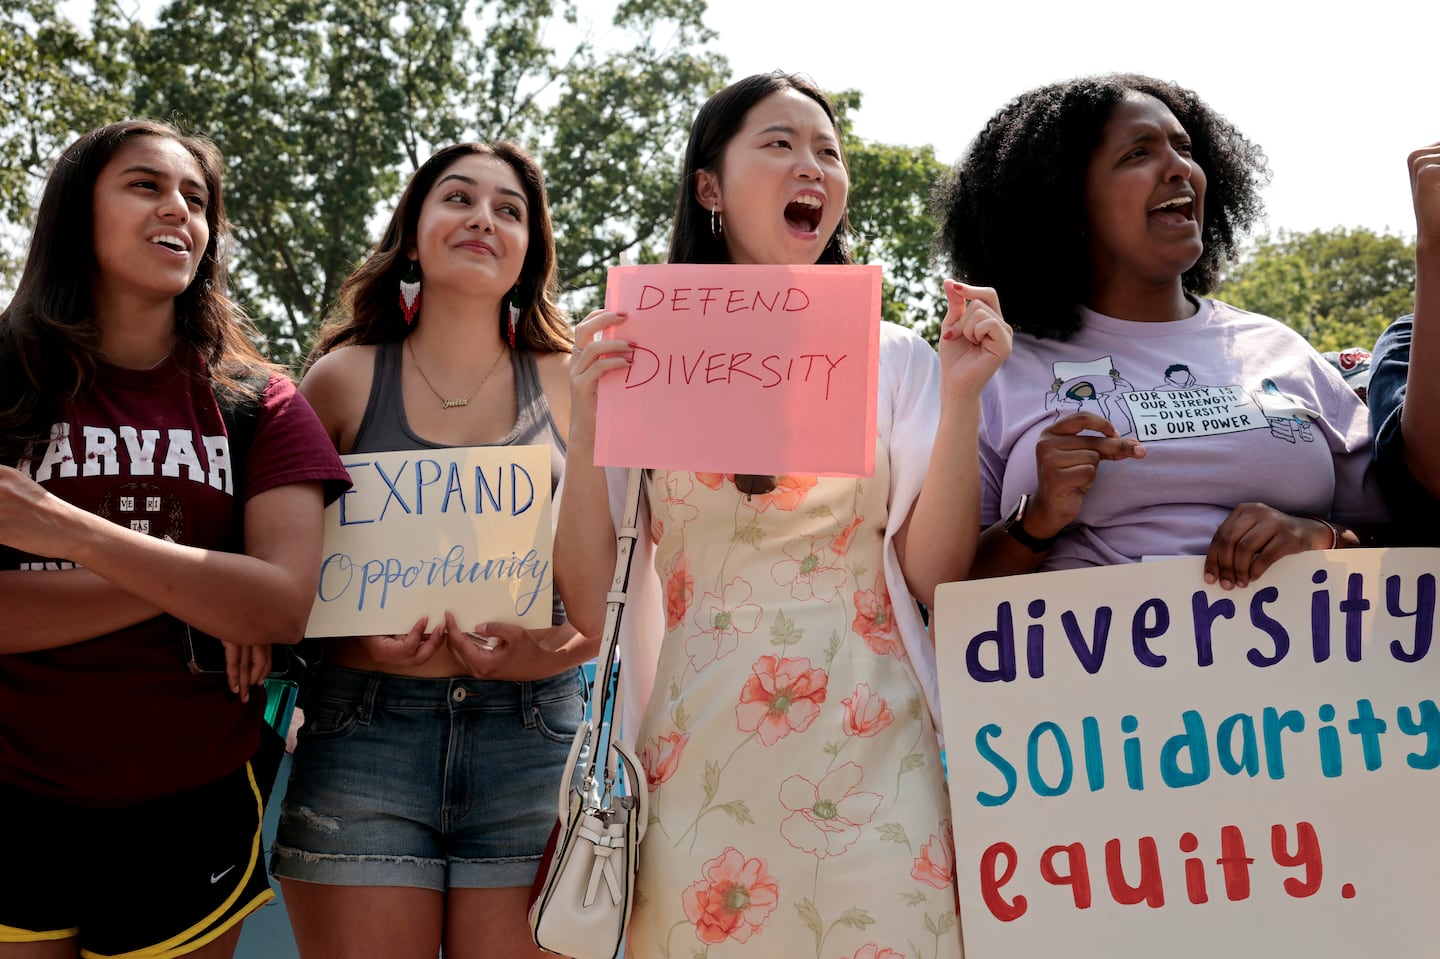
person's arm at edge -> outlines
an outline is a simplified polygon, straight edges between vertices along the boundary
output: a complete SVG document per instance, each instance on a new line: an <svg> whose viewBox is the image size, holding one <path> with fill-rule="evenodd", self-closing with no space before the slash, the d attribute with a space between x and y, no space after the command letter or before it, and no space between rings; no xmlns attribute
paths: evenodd
<svg viewBox="0 0 1440 959"><path fill-rule="evenodd" d="M162 614L159 607L121 589L87 569L0 571L0 605L6 612L0 619L0 655L56 648L82 642L144 621Z"/></svg>
<svg viewBox="0 0 1440 959"><path fill-rule="evenodd" d="M297 482L261 492L247 501L244 515L246 553L231 553L182 545L131 530L57 498L14 469L0 468L0 484L5 484L12 509L25 512L25 520L11 528L19 549L72 561L122 591L217 638L240 646L297 642L302 636L318 576L321 547L323 494L320 482Z"/></svg>
<svg viewBox="0 0 1440 959"><path fill-rule="evenodd" d="M1414 478L1433 496L1440 498L1440 417L1440 143L1411 153L1409 163L1417 229L1415 310L1411 338L1405 402L1400 415L1405 462Z"/></svg>
<svg viewBox="0 0 1440 959"><path fill-rule="evenodd" d="M560 435L567 437L565 455L567 472L570 464L569 440L572 418L572 400L570 392L570 365L574 354L553 353L540 356L537 363L542 388L553 419ZM580 665L594 658L598 652L600 643L598 632L584 633L567 620L570 615L566 612L567 621L545 629L530 632L538 646L554 657L558 671ZM558 524L558 503L555 520ZM552 548L552 565L554 561L554 552ZM554 586L558 593L558 581Z"/></svg>
<svg viewBox="0 0 1440 959"><path fill-rule="evenodd" d="M606 598L615 567L616 533L610 510L608 481L605 469L594 465L596 429L596 386L603 373L629 365L630 346L621 340L593 340L607 327L622 321L617 314L597 310L576 327L576 349L569 364L571 388L570 418L565 475L560 490L554 549L555 579L570 622L582 635L599 637L603 630L606 612Z"/></svg>
<svg viewBox="0 0 1440 959"><path fill-rule="evenodd" d="M1001 318L993 291L947 281L944 288L951 307L941 328L940 365L928 361L924 372L940 374L935 385L923 380L925 391L940 391L939 417L926 474L910 513L895 538L896 552L912 595L928 606L933 606L936 586L968 578L976 552L981 511L978 448L980 396L984 384L1010 353L1011 331ZM922 372L906 370L906 380ZM912 527L927 534L911 537Z"/></svg>

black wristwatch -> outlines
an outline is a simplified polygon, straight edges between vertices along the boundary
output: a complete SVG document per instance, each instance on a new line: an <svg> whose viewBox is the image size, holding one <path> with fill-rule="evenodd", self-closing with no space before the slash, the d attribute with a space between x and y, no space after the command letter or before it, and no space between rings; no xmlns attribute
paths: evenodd
<svg viewBox="0 0 1440 959"><path fill-rule="evenodd" d="M1045 553L1051 550L1057 541L1058 535L1042 539L1033 536L1024 529L1023 522L1032 494L1022 494L1015 508L1004 521L1003 526L1004 532L1034 553Z"/></svg>

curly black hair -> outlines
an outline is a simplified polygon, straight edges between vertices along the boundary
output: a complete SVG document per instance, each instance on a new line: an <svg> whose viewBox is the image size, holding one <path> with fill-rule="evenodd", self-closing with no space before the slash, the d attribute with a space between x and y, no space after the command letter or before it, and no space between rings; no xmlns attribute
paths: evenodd
<svg viewBox="0 0 1440 959"><path fill-rule="evenodd" d="M934 250L964 282L995 287L1007 320L1018 330L1043 338L1066 339L1081 328L1077 305L1090 296L1091 264L1086 238L1085 177L1089 161L1115 108L1128 94L1145 94L1163 102L1192 138L1192 156L1207 176L1202 255L1183 275L1183 289L1204 296L1218 283L1221 263L1234 257L1237 241L1264 212L1259 190L1270 178L1264 152L1191 91L1165 81L1134 74L1112 74L1078 78L1041 87L1020 95L995 114L970 145L960 162L939 181L932 196L932 211L941 224Z"/></svg>

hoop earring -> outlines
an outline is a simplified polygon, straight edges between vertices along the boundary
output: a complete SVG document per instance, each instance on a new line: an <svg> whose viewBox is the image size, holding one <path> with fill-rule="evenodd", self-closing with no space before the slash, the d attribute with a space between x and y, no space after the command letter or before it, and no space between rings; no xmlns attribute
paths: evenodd
<svg viewBox="0 0 1440 959"><path fill-rule="evenodd" d="M712 236L718 239L723 235L723 214L717 214L716 204L712 201L711 215L710 222L712 232Z"/></svg>
<svg viewBox="0 0 1440 959"><path fill-rule="evenodd" d="M416 320L420 305L422 275L417 260L410 260L408 269L399 283L399 304L407 326L413 326Z"/></svg>
<svg viewBox="0 0 1440 959"><path fill-rule="evenodd" d="M510 293L507 299L508 329L508 341L510 348L514 349L516 345L516 330L520 319L521 309L517 302L519 290L517 285Z"/></svg>

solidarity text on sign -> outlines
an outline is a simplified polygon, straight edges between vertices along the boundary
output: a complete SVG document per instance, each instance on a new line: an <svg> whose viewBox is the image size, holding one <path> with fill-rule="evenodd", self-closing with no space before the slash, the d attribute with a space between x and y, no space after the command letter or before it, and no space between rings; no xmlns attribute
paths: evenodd
<svg viewBox="0 0 1440 959"><path fill-rule="evenodd" d="M1248 589L1227 591L1203 584L1201 559L1183 559L944 585L937 595L936 628L965 947L970 959L1071 952L1112 957L1262 955L1429 957L1434 951L1430 902L1440 837L1433 820L1440 793L1440 688L1433 652L1439 549L1314 551L1283 559Z"/></svg>
<svg viewBox="0 0 1440 959"><path fill-rule="evenodd" d="M511 622L535 629L552 625L552 541L549 449L548 445L404 451L353 455L341 458L355 485L325 512L326 527L320 579L306 634L312 637L405 633L424 615L436 626L450 610L466 630L481 622Z"/></svg>
<svg viewBox="0 0 1440 959"><path fill-rule="evenodd" d="M607 285L607 309L628 313L628 320L609 334L636 344L629 370L604 377L599 386L596 464L733 473L873 476L880 305L880 269L867 266L754 266L669 264L611 268Z"/></svg>

